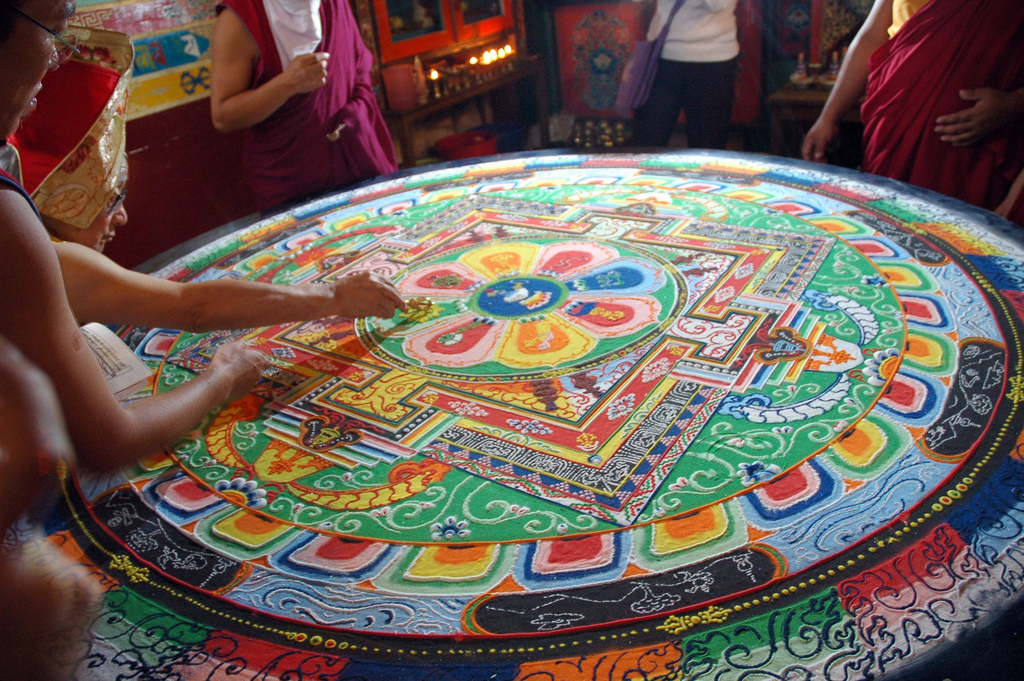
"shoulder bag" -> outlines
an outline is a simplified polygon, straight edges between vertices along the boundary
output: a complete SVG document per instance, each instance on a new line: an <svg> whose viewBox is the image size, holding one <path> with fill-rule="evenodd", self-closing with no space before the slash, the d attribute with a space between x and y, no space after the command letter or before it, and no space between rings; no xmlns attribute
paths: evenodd
<svg viewBox="0 0 1024 681"><path fill-rule="evenodd" d="M686 0L676 0L671 12L655 41L648 40L636 41L632 52L623 69L614 107L617 113L625 117L630 117L633 111L643 105L649 98L654 78L657 71L659 58L673 19Z"/></svg>

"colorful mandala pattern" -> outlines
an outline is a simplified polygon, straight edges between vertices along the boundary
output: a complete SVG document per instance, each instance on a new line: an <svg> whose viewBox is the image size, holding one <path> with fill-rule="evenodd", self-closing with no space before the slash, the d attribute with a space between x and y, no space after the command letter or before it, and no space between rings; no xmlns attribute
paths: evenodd
<svg viewBox="0 0 1024 681"><path fill-rule="evenodd" d="M1024 309L1024 253L995 217L901 185L799 163L739 155L689 153L652 156L525 156L417 173L321 199L210 244L159 273L179 281L235 277L282 283L327 282L363 269L386 275L406 295L430 302L387 320L329 319L200 336L163 329L122 329L122 334L158 372L157 391L169 390L205 367L218 344L244 337L274 363L252 394L226 407L170 451L112 478L69 480L50 539L103 576L108 595L89 662L95 677L219 678L229 669L261 678L676 679L773 677L866 678L903 669L1014 602L1024 577L1024 483L1020 315Z"/></svg>

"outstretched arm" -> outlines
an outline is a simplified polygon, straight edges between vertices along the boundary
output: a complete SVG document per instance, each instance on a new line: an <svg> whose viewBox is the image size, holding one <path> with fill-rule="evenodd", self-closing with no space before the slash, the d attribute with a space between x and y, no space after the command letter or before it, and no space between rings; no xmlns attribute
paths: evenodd
<svg viewBox="0 0 1024 681"><path fill-rule="evenodd" d="M72 310L80 323L137 324L199 332L217 329L245 328L316 319L335 315L352 318L370 316L390 318L396 310L406 310L406 304L394 286L381 276L365 272L349 275L327 284L278 285L227 279L190 283L176 283L124 269L94 250L72 243L55 244Z"/></svg>
<svg viewBox="0 0 1024 681"><path fill-rule="evenodd" d="M0 291L0 331L30 360L45 372L56 388L72 443L82 464L95 469L111 469L156 453L175 442L195 426L212 408L243 395L258 378L267 361L260 352L242 345L230 345L219 349L206 371L170 392L122 406L112 395L97 361L81 334L66 297L57 258L45 231L26 201L12 190L0 189Z"/></svg>
<svg viewBox="0 0 1024 681"><path fill-rule="evenodd" d="M326 82L327 53L298 55L279 75L252 90L255 65L259 56L258 47L242 21L231 9L221 10L215 23L211 48L212 67L211 78L211 112L214 127L224 133L251 127L267 119L293 95L315 90Z"/></svg>
<svg viewBox="0 0 1024 681"><path fill-rule="evenodd" d="M869 71L868 63L871 55L888 40L888 29L892 22L892 0L876 0L872 9L850 46L835 83L819 117L805 136L802 147L803 160L825 162L827 148L838 132L839 121L856 105L865 92Z"/></svg>

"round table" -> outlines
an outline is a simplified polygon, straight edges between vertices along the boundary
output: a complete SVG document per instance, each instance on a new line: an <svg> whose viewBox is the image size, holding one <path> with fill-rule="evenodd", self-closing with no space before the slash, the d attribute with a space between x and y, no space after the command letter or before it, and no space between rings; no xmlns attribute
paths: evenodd
<svg viewBox="0 0 1024 681"><path fill-rule="evenodd" d="M391 319L324 319L266 328L199 334L129 327L119 333L157 371L156 391L171 389L205 367L218 343L245 338L274 362L252 394L213 415L174 448L114 477L67 479L50 538L78 560L93 565L108 591L89 660L91 679L146 673L180 678L361 679L856 679L900 673L1000 617L1018 598L1024 563L1024 504L1022 336L1024 253L1010 223L950 199L881 178L770 157L724 153L566 155L556 151L426 168L299 205L200 247L157 272L178 282L234 277L275 283L328 282L364 269L386 275L415 306Z"/></svg>

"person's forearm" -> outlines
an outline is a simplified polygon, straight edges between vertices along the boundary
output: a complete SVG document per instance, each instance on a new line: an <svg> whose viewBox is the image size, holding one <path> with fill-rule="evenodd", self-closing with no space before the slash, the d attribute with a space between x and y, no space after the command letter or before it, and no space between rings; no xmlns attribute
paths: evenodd
<svg viewBox="0 0 1024 681"><path fill-rule="evenodd" d="M332 287L319 284L277 285L236 280L214 280L187 284L184 293L183 316L180 327L184 330L195 332L265 326L289 322L318 319L335 313L332 307L334 297Z"/></svg>
<svg viewBox="0 0 1024 681"><path fill-rule="evenodd" d="M136 401L124 407L117 424L112 427L93 424L89 427L74 429L73 438L79 460L84 466L96 470L108 470L117 468L156 454L175 443L198 425L206 414L227 400L232 386L232 378L227 370L209 370L166 393Z"/></svg>
<svg viewBox="0 0 1024 681"><path fill-rule="evenodd" d="M221 132L230 132L247 128L262 122L268 118L282 106L294 93L281 73L279 75L255 89L243 91L213 105L212 110L214 127Z"/></svg>

